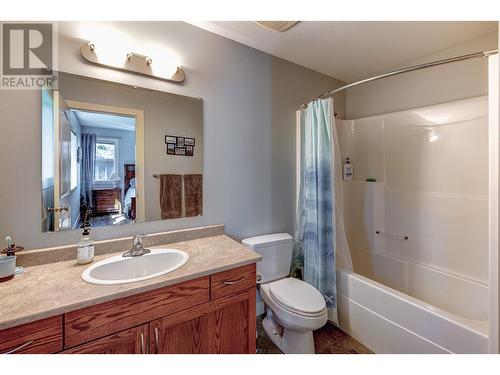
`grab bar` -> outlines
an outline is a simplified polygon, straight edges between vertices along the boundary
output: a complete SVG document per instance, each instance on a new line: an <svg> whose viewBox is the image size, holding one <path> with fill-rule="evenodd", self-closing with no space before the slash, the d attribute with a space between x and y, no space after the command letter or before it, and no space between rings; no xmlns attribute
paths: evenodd
<svg viewBox="0 0 500 375"><path fill-rule="evenodd" d="M377 229L376 234L382 235L387 237L401 240L405 240L405 241L409 239L410 238L406 235L399 235L390 233L382 232L378 230Z"/></svg>

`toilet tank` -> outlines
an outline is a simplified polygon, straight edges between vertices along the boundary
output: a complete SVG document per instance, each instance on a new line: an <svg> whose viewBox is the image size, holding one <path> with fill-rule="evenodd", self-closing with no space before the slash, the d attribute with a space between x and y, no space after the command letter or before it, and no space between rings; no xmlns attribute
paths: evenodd
<svg viewBox="0 0 500 375"><path fill-rule="evenodd" d="M259 283L264 283L283 278L288 276L290 270L292 255L292 251L293 237L286 233L277 233L247 238L242 241L243 245L251 249L262 256L262 260L257 263L257 274L261 276Z"/></svg>

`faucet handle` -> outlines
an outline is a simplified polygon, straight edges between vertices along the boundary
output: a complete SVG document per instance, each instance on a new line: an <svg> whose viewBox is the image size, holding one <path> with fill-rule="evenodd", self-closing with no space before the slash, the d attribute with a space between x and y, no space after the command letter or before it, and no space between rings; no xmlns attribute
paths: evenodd
<svg viewBox="0 0 500 375"><path fill-rule="evenodd" d="M0 251L1 254L6 254L7 256L11 256L15 255L16 252L24 250L24 247L20 246L16 246L16 244L14 244L11 237L9 236L8 235L5 239L7 243L8 247L7 248Z"/></svg>
<svg viewBox="0 0 500 375"><path fill-rule="evenodd" d="M143 248L142 240L147 236L144 234L135 234L133 237L133 244L132 249L121 255L124 257L133 257L140 256L152 252L148 249Z"/></svg>
<svg viewBox="0 0 500 375"><path fill-rule="evenodd" d="M142 245L142 243L143 239L147 236L144 234L137 234L133 236L133 241L134 245Z"/></svg>

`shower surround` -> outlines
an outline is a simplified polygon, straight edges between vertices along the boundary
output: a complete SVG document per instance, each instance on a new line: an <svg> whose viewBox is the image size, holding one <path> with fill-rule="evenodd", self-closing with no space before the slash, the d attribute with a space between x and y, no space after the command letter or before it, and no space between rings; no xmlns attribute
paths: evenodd
<svg viewBox="0 0 500 375"><path fill-rule="evenodd" d="M488 343L488 98L486 96L354 120L337 120L342 160L349 156L354 166L354 181L344 181L344 207L345 225L355 272L339 270L338 283L340 325L344 330L376 352L384 353L486 353ZM375 178L377 182L365 182L368 177Z"/></svg>

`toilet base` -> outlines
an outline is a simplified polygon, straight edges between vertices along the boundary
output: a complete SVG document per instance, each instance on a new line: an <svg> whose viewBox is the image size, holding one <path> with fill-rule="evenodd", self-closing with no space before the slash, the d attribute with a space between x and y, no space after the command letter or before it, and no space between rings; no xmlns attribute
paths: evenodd
<svg viewBox="0 0 500 375"><path fill-rule="evenodd" d="M298 332L282 327L276 320L271 309L267 308L267 312L265 317L262 322L264 330L273 343L285 354L315 354L313 335L312 331L306 331Z"/></svg>

